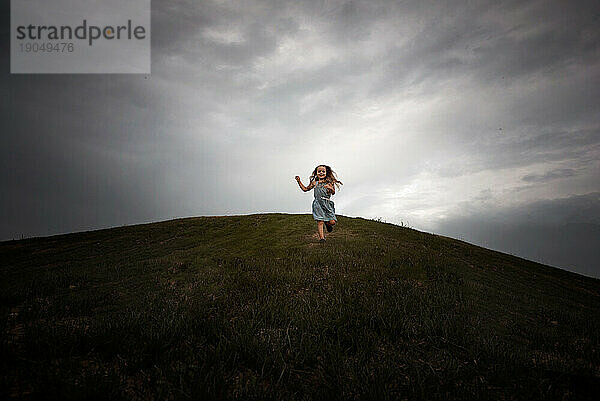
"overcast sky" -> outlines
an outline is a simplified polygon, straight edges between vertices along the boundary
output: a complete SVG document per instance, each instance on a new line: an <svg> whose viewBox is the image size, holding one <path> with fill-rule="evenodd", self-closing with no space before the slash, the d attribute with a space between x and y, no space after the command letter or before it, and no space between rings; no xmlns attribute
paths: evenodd
<svg viewBox="0 0 600 401"><path fill-rule="evenodd" d="M191 216L273 212L310 213L312 194L300 192L293 177L300 174L305 183L316 164L330 164L344 184L335 197L337 214L376 218L455 238L600 278L600 12L598 1L474 1L464 2L416 1L152 1L152 75L11 75L9 57L10 1L2 0L2 76L0 239L40 236Z"/></svg>

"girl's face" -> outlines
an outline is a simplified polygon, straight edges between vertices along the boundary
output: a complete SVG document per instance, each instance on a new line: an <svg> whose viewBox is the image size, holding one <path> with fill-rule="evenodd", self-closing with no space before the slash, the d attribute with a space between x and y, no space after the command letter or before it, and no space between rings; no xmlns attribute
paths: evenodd
<svg viewBox="0 0 600 401"><path fill-rule="evenodd" d="M326 168L323 166L319 166L317 169L317 176L319 180L320 181L325 179L326 175Z"/></svg>

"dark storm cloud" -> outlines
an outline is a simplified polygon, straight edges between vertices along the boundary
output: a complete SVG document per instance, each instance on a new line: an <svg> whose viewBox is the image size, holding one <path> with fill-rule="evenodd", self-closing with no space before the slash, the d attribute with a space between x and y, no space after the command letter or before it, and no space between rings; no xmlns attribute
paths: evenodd
<svg viewBox="0 0 600 401"><path fill-rule="evenodd" d="M598 5L594 2L585 2L539 1L517 5L516 10L505 10L508 17L501 32L490 32L490 38L473 49L476 62L473 66L475 70L481 73L483 78L491 78L500 76L504 78L524 78L540 72L552 72L566 67L571 63L576 64L590 62L597 58L599 32L596 26ZM510 17L514 15L514 20Z"/></svg>
<svg viewBox="0 0 600 401"><path fill-rule="evenodd" d="M568 131L561 130L533 133L527 132L507 137L500 131L493 135L493 140L483 140L474 136L472 142L462 145L465 153L471 156L467 159L463 158L448 162L442 166L433 169L442 177L455 177L490 170L525 167L543 163L566 163L568 167L553 169L543 174L527 174L522 177L523 181L531 183L543 183L554 179L572 177L588 173L597 166L600 155L600 129L585 129Z"/></svg>
<svg viewBox="0 0 600 401"><path fill-rule="evenodd" d="M200 69L210 69L223 63L239 69L247 66L258 57L272 53L281 38L294 33L299 27L293 18L280 13L287 7L273 7L265 2L246 2L247 9L236 3L226 3L183 1L178 3L164 2L153 3L152 22L153 32L159 32L152 44L153 58L160 62L160 57L177 56ZM218 33L236 30L237 38L211 38L207 31Z"/></svg>
<svg viewBox="0 0 600 401"><path fill-rule="evenodd" d="M412 77L414 81L449 79L467 76L471 79L477 77L482 84L491 85L530 77L541 72L547 73L562 69L572 64L592 63L597 61L600 42L600 32L597 28L597 16L600 8L596 2L577 1L479 2L462 3L439 3L435 8L425 2L409 5L399 3L392 15L406 16L416 26L407 43L401 41L388 60L387 68L391 75L382 77L382 88L389 88L389 83L403 82L403 78Z"/></svg>
<svg viewBox="0 0 600 401"><path fill-rule="evenodd" d="M190 49L183 47L202 27L211 25L217 16L207 2L200 2L189 0L180 0L178 1L154 1L152 5L151 21L152 37L152 50L153 56L159 55L187 53Z"/></svg>
<svg viewBox="0 0 600 401"><path fill-rule="evenodd" d="M600 203L600 191L589 194L529 203L518 207L488 210L482 213L465 213L450 218L440 223L437 233L452 234L473 243L544 263L600 278Z"/></svg>
<svg viewBox="0 0 600 401"><path fill-rule="evenodd" d="M162 99L146 77L139 75L79 75L9 74L9 57L4 57L0 82L3 93L2 106L0 158L1 162L0 181L3 189L0 204L2 211L0 230L3 239L95 228L152 220L156 218L160 204L164 203L165 164L173 164L172 153L180 153L181 144L173 143L164 137L169 118ZM5 55L9 53L9 39L10 12L2 13L4 20L1 45Z"/></svg>
<svg viewBox="0 0 600 401"><path fill-rule="evenodd" d="M509 140L505 143L497 142L486 145L478 145L473 147L473 151L479 150L479 168L475 167L469 170L472 172L481 169L491 169L531 165L536 163L568 160L573 168L562 169L563 175L550 174L545 178L554 178L572 176L576 174L577 170L589 167L595 161L600 160L600 129L593 130L578 130L570 132L561 131L535 135L530 137L525 135ZM536 175L531 175L524 181L536 181ZM563 171L567 171L570 175L565 175Z"/></svg>
<svg viewBox="0 0 600 401"><path fill-rule="evenodd" d="M2 230L5 235L43 235L59 231L89 228L142 220L155 212L156 198L161 196L152 183L160 177L160 160L138 157L136 150L150 145L159 123L151 113L140 112L135 100L135 92L128 95L129 102L120 97L111 98L119 92L109 90L111 77L96 78L102 82L96 87L89 79L72 80L64 76L57 76L53 79L21 76L9 82L10 100L7 110L9 118L2 121L2 148L0 152L3 161L2 176ZM134 127L122 114L137 120ZM140 132L146 133L143 146ZM107 93L99 96L100 87Z"/></svg>

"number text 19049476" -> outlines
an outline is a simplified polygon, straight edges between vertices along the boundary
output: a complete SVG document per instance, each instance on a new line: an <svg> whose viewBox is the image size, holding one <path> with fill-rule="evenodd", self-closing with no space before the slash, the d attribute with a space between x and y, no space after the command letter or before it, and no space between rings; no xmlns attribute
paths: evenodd
<svg viewBox="0 0 600 401"><path fill-rule="evenodd" d="M52 43L48 42L46 43L28 42L26 43L21 43L19 44L21 52L30 53L44 52L49 53L55 53L74 52L74 43L70 42Z"/></svg>

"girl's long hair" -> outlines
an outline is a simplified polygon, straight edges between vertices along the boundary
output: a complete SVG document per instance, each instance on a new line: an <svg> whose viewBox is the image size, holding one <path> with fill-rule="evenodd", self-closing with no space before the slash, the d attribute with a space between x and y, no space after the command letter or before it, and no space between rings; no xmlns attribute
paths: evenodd
<svg viewBox="0 0 600 401"><path fill-rule="evenodd" d="M313 171L310 177L310 182L313 182L317 177L317 169L322 166L326 168L326 176L324 180L325 182L333 184L338 190L340 186L344 184L343 183L337 179L337 177L336 173L332 170L330 166L324 165L318 165Z"/></svg>

